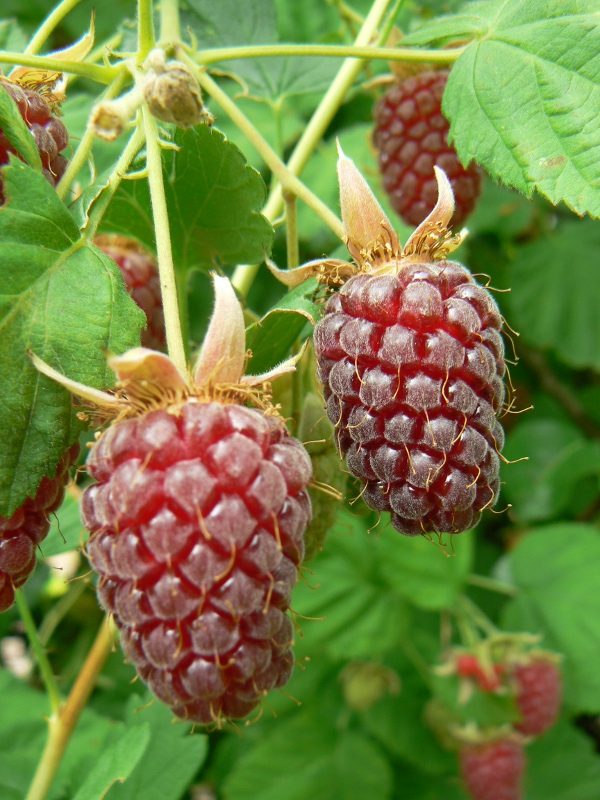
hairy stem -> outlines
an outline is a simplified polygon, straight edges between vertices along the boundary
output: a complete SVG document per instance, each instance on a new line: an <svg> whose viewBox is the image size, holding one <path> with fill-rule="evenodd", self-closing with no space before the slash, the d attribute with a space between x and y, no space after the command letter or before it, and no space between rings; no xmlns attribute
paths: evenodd
<svg viewBox="0 0 600 800"><path fill-rule="evenodd" d="M137 63L141 64L155 44L153 13L153 4L152 0L138 0L138 17L137 21L138 27L138 40Z"/></svg>
<svg viewBox="0 0 600 800"><path fill-rule="evenodd" d="M60 693L49 661L44 646L43 646L24 594L20 588L15 593L15 601L32 650L34 654L48 697L52 714L56 714L60 707L61 701Z"/></svg>
<svg viewBox="0 0 600 800"><path fill-rule="evenodd" d="M48 739L25 800L44 800L47 796L66 750L71 735L94 687L97 678L112 648L114 639L114 627L111 618L105 617L93 645L65 703L48 718Z"/></svg>
<svg viewBox="0 0 600 800"><path fill-rule="evenodd" d="M4 51L0 51L0 63L33 67L45 70L82 76L101 84L108 84L112 82L122 68L110 66L104 66L83 62L65 61L57 58Z"/></svg>
<svg viewBox="0 0 600 800"><path fill-rule="evenodd" d="M332 230L340 239L343 234L343 228L341 220L310 190L290 171L268 143L237 105L205 72L200 72L197 77L203 89L214 98L260 154L269 168L287 190L303 200Z"/></svg>
<svg viewBox="0 0 600 800"><path fill-rule="evenodd" d="M145 104L142 108L146 141L148 178L153 216L162 301L164 312L167 343L169 355L180 371L182 375L186 375L187 371L185 350L180 321L178 296L172 252L170 231L162 168L161 150L157 125L148 108Z"/></svg>
<svg viewBox="0 0 600 800"><path fill-rule="evenodd" d="M350 57L342 64L329 88L323 97L296 145L287 165L288 170L295 175L300 174L311 154L319 142L362 68L363 61ZM375 0L355 41L355 47L363 47L372 40L386 12L391 0ZM232 277L232 283L239 291L250 286L260 265L244 265L236 268ZM272 190L262 213L272 221L280 215L283 207L283 200L281 186L275 185ZM378 52L378 48L370 48Z"/></svg>
<svg viewBox="0 0 600 800"><path fill-rule="evenodd" d="M294 195L284 191L286 234L287 268L292 269L299 265L299 249L297 220L297 210L296 199Z"/></svg>
<svg viewBox="0 0 600 800"><path fill-rule="evenodd" d="M161 0L160 9L160 43L164 46L176 44L181 40L179 9L179 0Z"/></svg>
<svg viewBox="0 0 600 800"><path fill-rule="evenodd" d="M81 0L62 0L45 19L33 36L26 48L24 52L31 55L38 53L52 33L55 29L69 12L78 5Z"/></svg>
<svg viewBox="0 0 600 800"><path fill-rule="evenodd" d="M88 158L93 146L95 139L95 132L89 120L85 131L71 159L69 160L67 168L60 181L56 190L59 197L64 200L67 196L73 182ZM126 73L122 72L117 77L109 86L102 96L101 100L108 100L117 96L123 87L126 77Z"/></svg>
<svg viewBox="0 0 600 800"><path fill-rule="evenodd" d="M229 60L284 56L354 58L364 60L382 60L406 62L448 64L454 63L464 51L465 47L442 49L411 48L407 47L391 48L363 45L358 43L353 45L340 45L284 44L262 45L216 48L204 50L195 56L198 63L208 65Z"/></svg>
<svg viewBox="0 0 600 800"><path fill-rule="evenodd" d="M93 239L104 214L121 181L144 142L144 132L137 126L120 157L101 194L92 205L85 231L86 238Z"/></svg>

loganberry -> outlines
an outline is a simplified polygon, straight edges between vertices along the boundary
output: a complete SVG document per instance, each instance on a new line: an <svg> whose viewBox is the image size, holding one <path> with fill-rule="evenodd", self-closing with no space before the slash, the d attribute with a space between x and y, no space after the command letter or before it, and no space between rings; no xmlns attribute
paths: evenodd
<svg viewBox="0 0 600 800"><path fill-rule="evenodd" d="M33 135L41 158L43 173L52 184L56 185L62 176L66 168L66 160L61 154L68 144L68 133L64 125L53 112L51 108L43 97L33 89L22 87L5 79L1 79L1 85L16 103L20 114ZM0 128L0 166L8 163L10 153L16 153L3 131ZM0 203L4 201L2 185L0 181Z"/></svg>
<svg viewBox="0 0 600 800"><path fill-rule="evenodd" d="M158 271L155 257L134 240L117 234L103 234L95 238L94 243L107 255L115 261L123 276L126 287L133 299L146 315L147 326L142 333L142 345L151 349L164 350L166 343L163 312Z"/></svg>
<svg viewBox="0 0 600 800"><path fill-rule="evenodd" d="M522 719L514 726L523 734L536 736L542 734L554 725L559 713L562 697L562 683L560 669L555 661L541 656L533 657L525 663L516 665L513 675L517 691L517 703Z"/></svg>
<svg viewBox="0 0 600 800"><path fill-rule="evenodd" d="M519 800L523 797L522 788L522 780L525 769L526 759L523 747L519 742L504 738L478 744L463 745L459 754L460 772L470 796L473 800Z"/></svg>
<svg viewBox="0 0 600 800"><path fill-rule="evenodd" d="M69 468L74 463L79 451L78 445L74 445L63 456L53 477L46 476L42 479L34 496L27 499L13 514L10 518L0 518L0 611L4 611L11 607L14 601L14 590L24 584L34 568L36 558L35 549L47 535L50 527L50 514L58 509L63 499L65 486L69 476Z"/></svg>
<svg viewBox="0 0 600 800"><path fill-rule="evenodd" d="M393 85L376 105L375 113L374 143L378 151L378 158L384 186L394 209L408 225L420 224L434 207L437 196L437 187L433 168L435 164L444 170L451 184L456 204L452 225L460 226L472 211L481 192L482 174L480 168L474 164L464 167L460 162L456 151L448 142L449 125L442 113L441 103L448 76L448 70L421 72Z"/></svg>

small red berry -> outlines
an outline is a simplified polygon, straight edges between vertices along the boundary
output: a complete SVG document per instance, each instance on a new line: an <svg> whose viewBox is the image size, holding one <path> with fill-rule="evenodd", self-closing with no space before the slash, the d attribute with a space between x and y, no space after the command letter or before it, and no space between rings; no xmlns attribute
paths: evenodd
<svg viewBox="0 0 600 800"><path fill-rule="evenodd" d="M477 524L482 510L495 504L499 488L499 453L505 437L497 416L503 405L505 364L499 310L487 290L477 284L463 265L444 260L430 263L410 263L409 258L394 272L375 276L362 273L349 279L327 303L324 317L315 328L314 345L330 420L336 425L338 444L350 472L367 484L362 498L375 510L392 512L392 523L399 532L412 535L436 531L458 533Z"/></svg>
<svg viewBox="0 0 600 800"><path fill-rule="evenodd" d="M473 800L522 800L522 781L526 762L524 750L521 744L507 739L500 739L490 742L463 746L459 754L460 771L468 792Z"/></svg>
<svg viewBox="0 0 600 800"><path fill-rule="evenodd" d="M456 660L456 671L458 675L462 677L475 679L480 689L485 692L493 692L500 688L503 675L505 671L503 664L492 664L491 671L485 669L479 660L475 655L468 653L461 653Z"/></svg>
<svg viewBox="0 0 600 800"><path fill-rule="evenodd" d="M158 271L155 258L137 242L129 238L115 234L104 234L95 238L94 243L107 255L115 261L123 276L127 290L133 299L146 315L147 326L142 333L142 345L151 349L164 350L166 346L163 309Z"/></svg>
<svg viewBox="0 0 600 800"><path fill-rule="evenodd" d="M562 697L562 683L560 670L555 662L549 659L540 657L533 659L527 663L515 666L514 677L517 688L517 703L522 719L515 726L522 734L537 736L542 734L554 725L559 714Z"/></svg>
<svg viewBox="0 0 600 800"><path fill-rule="evenodd" d="M153 692L180 717L204 723L247 716L266 692L285 683L291 674L293 629L286 612L304 550L304 532L310 517L310 501L306 490L311 474L310 460L301 444L288 435L279 419L239 405L191 400L118 422L103 434L91 451L87 467L97 482L83 493L83 519L91 534L88 546L89 559L99 575L98 594L105 609L114 615L126 654Z"/></svg>
<svg viewBox="0 0 600 800"><path fill-rule="evenodd" d="M62 502L69 469L74 462L79 451L78 445L74 445L65 454L59 463L55 475L43 478L34 496L28 499L8 518L0 517L0 612L9 609L14 601L14 590L24 584L34 568L36 559L35 549L47 535L50 527L50 514L58 509Z"/></svg>
<svg viewBox="0 0 600 800"><path fill-rule="evenodd" d="M428 71L419 73L393 85L375 107L374 144L378 151L379 165L385 189L395 210L407 224L418 225L432 210L437 198L437 187L433 169L434 164L441 167L449 178L454 194L456 206L452 224L458 228L473 210L481 190L482 176L480 168L474 164L463 167L454 148L448 143L449 124L442 114L441 103L449 71Z"/></svg>
<svg viewBox="0 0 600 800"><path fill-rule="evenodd" d="M40 94L34 90L22 87L2 78L2 86L12 98L16 104L22 117L33 136L39 151L44 175L54 186L58 183L66 168L67 161L61 154L68 144L68 133L63 123L53 113L52 109ZM2 130L0 128L0 166L9 163L9 153L16 153ZM1 180L0 182L0 203L4 201Z"/></svg>

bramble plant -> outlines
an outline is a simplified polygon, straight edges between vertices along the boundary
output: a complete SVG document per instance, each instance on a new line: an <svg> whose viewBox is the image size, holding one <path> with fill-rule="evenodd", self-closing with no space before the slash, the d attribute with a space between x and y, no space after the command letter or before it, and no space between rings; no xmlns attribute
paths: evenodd
<svg viewBox="0 0 600 800"><path fill-rule="evenodd" d="M0 795L5 800L157 800L460 799L595 800L600 794L598 748L600 600L596 587L600 548L599 279L593 258L600 243L600 22L596 0L304 0L148 0L90 3L5 0L0 21L0 443L0 681L2 690Z"/></svg>

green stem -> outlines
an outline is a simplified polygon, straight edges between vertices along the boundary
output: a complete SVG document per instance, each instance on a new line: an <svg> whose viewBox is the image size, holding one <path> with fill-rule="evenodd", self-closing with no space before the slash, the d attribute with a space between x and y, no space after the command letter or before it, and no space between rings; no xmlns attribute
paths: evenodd
<svg viewBox="0 0 600 800"><path fill-rule="evenodd" d="M297 208L296 199L294 195L284 191L286 231L287 268L292 269L299 265L299 249L297 219Z"/></svg>
<svg viewBox="0 0 600 800"><path fill-rule="evenodd" d="M46 18L35 33L25 49L24 53L32 55L38 52L58 25L67 14L81 2L81 0L62 0Z"/></svg>
<svg viewBox="0 0 600 800"><path fill-rule="evenodd" d="M166 336L169 355L183 376L187 373L186 358L179 313L177 288L173 261L168 214L163 177L161 151L157 126L147 106L143 104L142 109L146 141L148 177L154 224L161 292L165 321Z"/></svg>
<svg viewBox="0 0 600 800"><path fill-rule="evenodd" d="M286 166L269 144L239 108L208 74L202 71L198 75L198 79L203 89L214 98L262 157L267 165L285 188L305 202L331 229L340 239L343 235L342 221L330 210L328 206L301 182Z"/></svg>
<svg viewBox="0 0 600 800"><path fill-rule="evenodd" d="M363 65L362 61L355 58L351 58L344 61L329 88L323 97L296 145L287 165L288 170L295 175L300 174L310 156L322 138L327 128L354 82ZM355 46L362 47L372 40L386 12L391 0L375 0L365 21L355 40ZM250 286L260 265L244 265L236 268L232 277L232 283L239 291ZM272 190L263 211L264 215L272 221L281 214L283 203L281 186L277 185Z"/></svg>
<svg viewBox="0 0 600 800"><path fill-rule="evenodd" d="M114 639L114 625L107 616L104 620L92 647L66 701L59 709L54 711L48 720L48 736L45 747L25 800L45 800L51 787L72 733L94 687L98 676L112 648Z"/></svg>
<svg viewBox="0 0 600 800"><path fill-rule="evenodd" d="M42 679L46 689L52 713L56 713L60 707L61 701L60 693L48 658L45 649L42 644L34 621L30 611L24 594L21 589L17 589L15 593L16 604L22 621L29 640L30 645L34 653Z"/></svg>
<svg viewBox="0 0 600 800"><path fill-rule="evenodd" d="M390 12L381 29L379 38L378 40L379 44L385 45L394 26L398 14L405 0L396 0L396 3Z"/></svg>
<svg viewBox="0 0 600 800"><path fill-rule="evenodd" d="M496 579L485 576L475 574L471 574L467 579L467 583L470 585L512 597L516 596L518 593L518 589L512 585Z"/></svg>
<svg viewBox="0 0 600 800"><path fill-rule="evenodd" d="M462 595L460 599L461 606L467 615L486 635L491 636L498 634L498 629L479 607L465 595Z"/></svg>
<svg viewBox="0 0 600 800"><path fill-rule="evenodd" d="M160 42L164 46L178 44L181 38L179 10L179 0L161 0L160 9Z"/></svg>
<svg viewBox="0 0 600 800"><path fill-rule="evenodd" d="M142 64L155 43L153 13L153 4L152 0L138 0L138 42L137 63Z"/></svg>
<svg viewBox="0 0 600 800"><path fill-rule="evenodd" d="M102 193L92 206L85 229L85 235L90 241L94 237L103 216L123 177L127 172L132 162L142 146L144 141L144 135L141 127L136 127L120 157Z"/></svg>
<svg viewBox="0 0 600 800"><path fill-rule="evenodd" d="M424 63L452 64L464 53L465 47L444 49L404 48L387 48L357 44L351 45L276 44L274 45L262 45L216 48L201 51L195 57L198 63L208 65L230 60L283 56L353 58L364 60L381 60Z"/></svg>
<svg viewBox="0 0 600 800"><path fill-rule="evenodd" d="M95 132L89 120L86 129L56 189L58 196L64 200L67 196L74 180L79 173L89 156L95 141ZM124 70L115 79L109 86L102 96L102 100L108 100L117 96L123 87L127 74Z"/></svg>
<svg viewBox="0 0 600 800"><path fill-rule="evenodd" d="M108 84L112 82L120 71L121 67L103 66L84 62L64 61L57 58L4 51L0 51L0 63L32 67L50 71L61 72L69 74L79 75L102 84Z"/></svg>

